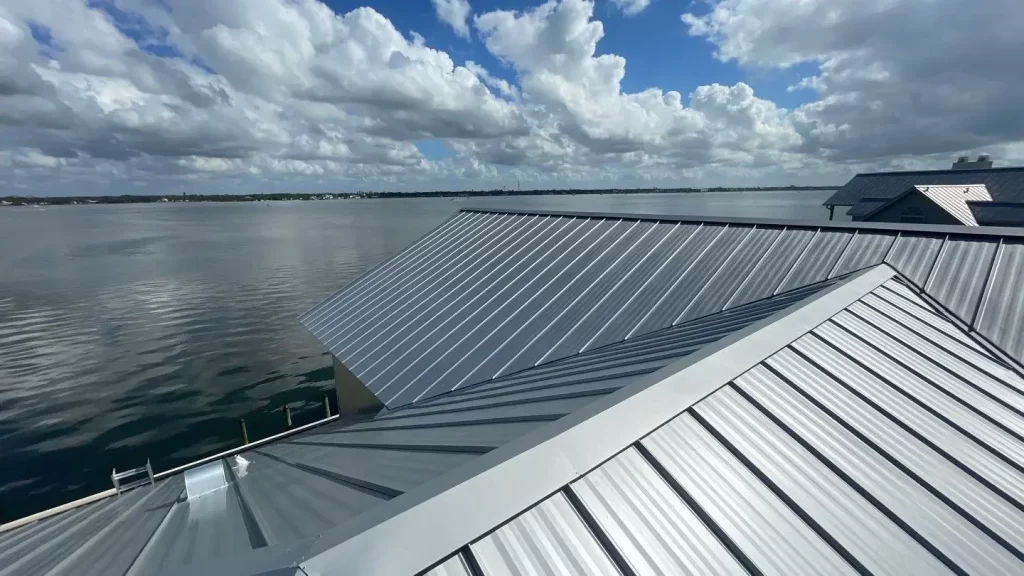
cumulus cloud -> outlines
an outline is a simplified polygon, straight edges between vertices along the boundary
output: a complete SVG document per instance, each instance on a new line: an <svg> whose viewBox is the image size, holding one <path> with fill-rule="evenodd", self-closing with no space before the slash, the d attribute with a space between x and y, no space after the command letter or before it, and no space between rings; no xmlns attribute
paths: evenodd
<svg viewBox="0 0 1024 576"><path fill-rule="evenodd" d="M969 4L953 0L908 1L904 0L713 0L708 13L682 15L690 34L707 38L714 44L717 58L750 67L783 69L811 63L818 71L794 84L792 91L808 90L814 94L814 100L794 111L793 121L804 140L803 149L807 154L820 153L837 162L883 162L892 157L915 157L994 147L1024 138L1024 120L1018 95L1024 87L1024 76L1015 73L1024 47L1018 24L1024 17L1024 4L1015 0L998 0Z"/></svg>
<svg viewBox="0 0 1024 576"><path fill-rule="evenodd" d="M652 0L612 0L613 4L625 14L630 16L639 14L645 10L650 5Z"/></svg>
<svg viewBox="0 0 1024 576"><path fill-rule="evenodd" d="M468 39L470 34L469 27L467 21L471 11L471 7L468 0L432 0L437 16L440 20L450 26L458 36Z"/></svg>
<svg viewBox="0 0 1024 576"><path fill-rule="evenodd" d="M748 83L695 85L684 90L626 89L630 63L602 46L606 30L591 0L551 0L519 10L498 10L475 14L466 0L435 0L438 16L465 38L474 27L479 45L500 62L485 68L480 57L460 62L413 31L400 32L386 16L367 6L338 14L319 0L175 0L174 6L150 0L0 0L0 181L19 190L66 194L69 181L82 191L117 192L193 189L246 192L276 189L422 189L499 187L520 179L524 186L614 186L842 181L853 169L872 166L911 167L942 164L955 153L982 150L1008 162L1024 158L1024 115L1018 102L1024 76L1014 74L1024 41L1013 25L1024 16L1024 6L1010 0L995 0L967 9L952 0L721 0L692 4L682 19L687 33L706 39L717 58L747 70L812 70L793 81L789 92L807 103L789 110L759 95ZM427 159L416 146L423 140L444 141L454 157ZM650 2L614 0L625 13L641 12Z"/></svg>

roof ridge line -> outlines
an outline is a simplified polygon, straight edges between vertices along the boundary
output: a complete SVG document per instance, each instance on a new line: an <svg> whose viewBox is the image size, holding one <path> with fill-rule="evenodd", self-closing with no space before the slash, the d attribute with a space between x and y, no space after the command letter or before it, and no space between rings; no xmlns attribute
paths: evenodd
<svg viewBox="0 0 1024 576"><path fill-rule="evenodd" d="M555 216L581 218L609 218L631 220L692 223L728 224L827 229L854 230L874 230L888 232L922 232L940 234L956 234L965 236L1004 237L1024 238L1024 228L987 226L969 227L958 225L944 225L897 223L821 220L776 219L718 216L687 215L570 211L467 206L460 208L459 213L470 212L515 215Z"/></svg>
<svg viewBox="0 0 1024 576"><path fill-rule="evenodd" d="M863 271L684 358L550 424L494 450L432 482L381 505L354 520L324 533L301 566L306 572L322 572L329 566L344 565L359 574L415 574L537 503L572 480L593 469L831 317L893 277L896 272L885 263ZM396 541L403 554L376 555L379 550L396 548ZM423 527L431 527L425 538Z"/></svg>

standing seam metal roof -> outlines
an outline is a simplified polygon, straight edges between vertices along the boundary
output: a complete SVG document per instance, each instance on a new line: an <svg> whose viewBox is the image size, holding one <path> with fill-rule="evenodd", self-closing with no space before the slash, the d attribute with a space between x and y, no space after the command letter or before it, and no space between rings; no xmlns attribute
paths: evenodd
<svg viewBox="0 0 1024 576"><path fill-rule="evenodd" d="M837 307L855 288L830 295L735 342L625 397L567 428L550 442L570 442L584 453L566 469L556 464L559 450L536 447L531 468L539 472L544 461L561 471L536 481L518 477L500 481L493 496L516 501L560 477L569 479L506 522L498 521L459 549L435 570L455 566L479 567L479 574L780 574L1004 574L1024 571L1024 465L1023 411L1011 408L1024 402L1024 378L963 334L953 322L894 278ZM369 530L304 562L303 569L317 571L336 557L350 558L358 570L367 567L354 552L379 537ZM579 443L611 422L617 428L648 429L627 445L595 447ZM455 488L439 500L465 498L464 505L475 506L487 500L486 483L498 479L494 475ZM665 421L639 408L658 406L657 415L672 411L660 401L697 383L707 394L694 390L683 412ZM409 544L399 516L380 526L399 550ZM366 573L388 574L401 563L383 562ZM447 538L442 536L408 549L413 556ZM474 511L465 511L457 521L480 527ZM628 438L633 432L622 430L593 439ZM599 465L574 474L574 466L596 459ZM730 366L739 357L753 364L750 368ZM758 347L767 351L767 357L750 357ZM516 463L494 473L512 475ZM599 456L602 449L615 451L611 460ZM508 505L486 505L492 515ZM449 521L440 521L439 532L450 530ZM861 287L880 275L862 276ZM420 504L429 515L433 498Z"/></svg>
<svg viewBox="0 0 1024 576"><path fill-rule="evenodd" d="M303 323L386 405L393 408L685 322L689 320L885 262L891 265L1016 360L1024 360L1024 344L995 320L1024 305L1024 292L1010 288L998 275L1019 266L1020 250L1006 248L1001 236L944 232L948 227L877 227L737 222L680 221L665 217L581 214L463 211L432 235L351 287L336 294L302 316ZM985 297L986 323L976 312Z"/></svg>
<svg viewBox="0 0 1024 576"><path fill-rule="evenodd" d="M1003 202L1024 202L1024 167L1007 167L1001 168L966 170L944 170L874 173L858 174L823 203L825 205L852 206L865 198L890 199L903 193L913 186L920 185L957 185L984 184L991 194L993 200Z"/></svg>

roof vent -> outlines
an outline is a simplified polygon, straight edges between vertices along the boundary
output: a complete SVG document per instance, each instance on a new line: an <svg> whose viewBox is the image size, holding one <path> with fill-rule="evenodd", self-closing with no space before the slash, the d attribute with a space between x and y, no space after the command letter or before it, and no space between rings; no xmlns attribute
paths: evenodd
<svg viewBox="0 0 1024 576"><path fill-rule="evenodd" d="M192 500L197 497L220 489L227 486L227 480L225 475L224 464L219 460L191 469L185 471L184 478L186 487L187 499Z"/></svg>
<svg viewBox="0 0 1024 576"><path fill-rule="evenodd" d="M970 157L965 155L966 156L959 156L956 161L951 167L955 170L965 170L969 169L973 170L980 169L989 169L993 167L993 163L989 155L979 155L976 161L971 161Z"/></svg>
<svg viewBox="0 0 1024 576"><path fill-rule="evenodd" d="M969 162L969 157L965 155L966 156L959 156L956 161L957 164L961 164Z"/></svg>

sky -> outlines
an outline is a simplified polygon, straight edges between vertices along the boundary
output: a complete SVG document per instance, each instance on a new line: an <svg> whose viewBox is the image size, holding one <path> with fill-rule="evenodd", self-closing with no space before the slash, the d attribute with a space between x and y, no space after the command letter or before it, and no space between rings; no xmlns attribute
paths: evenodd
<svg viewBox="0 0 1024 576"><path fill-rule="evenodd" d="M0 195L54 195L442 190L842 184L858 171L945 168L960 154L990 153L998 167L1024 163L1024 75L1017 72L1024 53L1024 1L1004 0L560 0L0 0Z"/></svg>

